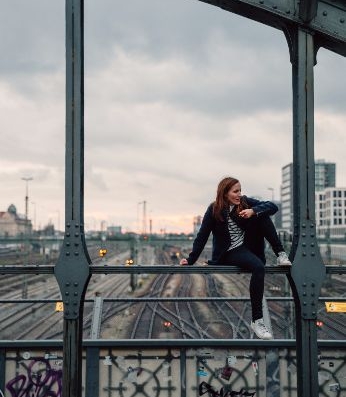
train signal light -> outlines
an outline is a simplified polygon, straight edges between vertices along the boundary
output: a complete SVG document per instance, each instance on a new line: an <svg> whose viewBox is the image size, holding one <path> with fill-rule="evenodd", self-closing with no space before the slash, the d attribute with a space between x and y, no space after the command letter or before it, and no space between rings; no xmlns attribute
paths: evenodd
<svg viewBox="0 0 346 397"><path fill-rule="evenodd" d="M163 324L165 328L170 328L172 324L170 321L164 321L164 323Z"/></svg>
<svg viewBox="0 0 346 397"><path fill-rule="evenodd" d="M316 322L317 327L322 327L324 325L323 322L324 321L318 320Z"/></svg>
<svg viewBox="0 0 346 397"><path fill-rule="evenodd" d="M132 258L128 258L130 259L127 259L125 264L127 265L125 266L129 266L134 264L134 260Z"/></svg>
<svg viewBox="0 0 346 397"><path fill-rule="evenodd" d="M100 249L99 252L99 256L102 257L106 255L107 253L107 249Z"/></svg>

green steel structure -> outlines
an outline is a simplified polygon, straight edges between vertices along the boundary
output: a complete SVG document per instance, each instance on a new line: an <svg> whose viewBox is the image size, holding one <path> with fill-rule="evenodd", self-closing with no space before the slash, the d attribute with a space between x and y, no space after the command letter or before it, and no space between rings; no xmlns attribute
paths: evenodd
<svg viewBox="0 0 346 397"><path fill-rule="evenodd" d="M319 396L318 361L319 348L316 331L316 309L322 283L326 274L326 268L320 256L316 236L314 190L314 68L317 50L322 47L346 56L346 3L341 0L200 0L281 30L286 35L292 66L293 109L294 224L294 233L292 249L290 254L293 264L292 271L272 270L286 272L293 292L296 315L296 338L295 347L297 363L297 386L296 395L300 397L315 397ZM82 337L83 309L85 294L92 273L105 272L105 268L92 265L85 242L84 229L84 44L84 0L66 0L66 159L65 182L65 234L60 255L54 270L64 302L64 322L62 390L62 397L82 397L83 342ZM98 363L99 351L97 346L88 350L87 380L90 384L86 396L97 397L97 384L92 385L90 378ZM233 269L197 268L168 268L157 266L153 272L231 272ZM53 269L49 267L1 267L1 275L13 272L30 273L52 273ZM276 348L285 347L285 343L256 341L258 347L270 347L273 343ZM179 343L166 341L163 346L180 348ZM345 273L345 268L330 268L329 272ZM142 340L142 345L155 347L154 342ZM120 346L127 347L132 344L128 341L119 341ZM123 268L124 272L136 273L136 269ZM238 341L220 341L227 346ZM118 389L114 395L124 395L124 390ZM0 364L4 365L4 356L0 354ZM198 341L190 341L190 346L198 345ZM182 361L187 352L179 354ZM141 395L146 395L143 390L136 390ZM151 272L149 267L139 271ZM203 392L212 394L207 387ZM187 396L186 391L181 393L181 397ZM181 382L185 377L181 371Z"/></svg>

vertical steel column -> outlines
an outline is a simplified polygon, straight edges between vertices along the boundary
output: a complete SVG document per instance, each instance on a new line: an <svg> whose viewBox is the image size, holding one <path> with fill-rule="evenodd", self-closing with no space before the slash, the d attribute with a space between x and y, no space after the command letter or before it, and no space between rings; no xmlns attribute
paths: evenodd
<svg viewBox="0 0 346 397"><path fill-rule="evenodd" d="M100 352L99 348L95 347L88 347L86 350L86 372L85 393L85 397L97 397L99 394L99 374L100 370L99 369L99 358Z"/></svg>
<svg viewBox="0 0 346 397"><path fill-rule="evenodd" d="M86 289L91 275L89 267L91 262L86 247L84 235L84 102L84 79L83 18L84 4L83 0L66 0L66 142L65 173L65 235L59 259L55 267L55 273L61 292L64 305L63 368L63 374L62 397L82 397L82 354L83 306Z"/></svg>
<svg viewBox="0 0 346 397"><path fill-rule="evenodd" d="M5 393L6 373L6 350L5 348L1 348L0 351L0 390L3 394Z"/></svg>
<svg viewBox="0 0 346 397"><path fill-rule="evenodd" d="M296 322L298 393L298 397L310 397L318 395L318 353L316 323L318 299L322 283L325 277L325 267L321 258L316 238L315 211L314 142L314 107L313 72L316 54L313 35L299 28L291 28L286 34L290 48L292 66L293 96L293 184L294 234L291 255L294 259L291 274L289 278L294 297L296 310Z"/></svg>

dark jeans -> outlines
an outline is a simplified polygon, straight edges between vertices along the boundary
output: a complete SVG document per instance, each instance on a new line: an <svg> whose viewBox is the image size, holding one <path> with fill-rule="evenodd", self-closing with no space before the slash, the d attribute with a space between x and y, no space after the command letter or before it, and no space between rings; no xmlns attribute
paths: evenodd
<svg viewBox="0 0 346 397"><path fill-rule="evenodd" d="M244 245L224 253L219 259L217 264L224 265L233 265L251 271L252 274L249 288L252 311L252 317L253 321L263 317L262 304L264 289L264 275L265 271L264 267L266 260L264 253L264 238L268 241L276 255L284 249L276 231L274 224L269 216L251 217L246 226L244 240Z"/></svg>
<svg viewBox="0 0 346 397"><path fill-rule="evenodd" d="M283 246L279 238L275 227L270 217L268 216L262 216L258 217L254 217L250 218L245 230L245 234L244 241L245 246L257 256L265 263L266 259L264 255L264 239L267 240L276 256L278 256L278 253L284 250Z"/></svg>
<svg viewBox="0 0 346 397"><path fill-rule="evenodd" d="M252 320L254 321L263 317L262 304L264 288L264 277L265 271L264 266L264 262L246 247L243 245L241 246L226 252L224 254L218 261L218 265L233 265L251 271L252 274L249 288L252 311Z"/></svg>

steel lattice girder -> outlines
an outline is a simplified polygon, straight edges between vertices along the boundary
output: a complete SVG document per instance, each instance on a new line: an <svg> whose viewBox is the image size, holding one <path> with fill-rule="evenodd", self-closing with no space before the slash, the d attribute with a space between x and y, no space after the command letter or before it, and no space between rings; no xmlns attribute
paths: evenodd
<svg viewBox="0 0 346 397"><path fill-rule="evenodd" d="M326 48L341 55L346 56L346 2L342 0L247 0L198 0L219 7L223 9L281 30L285 30L289 26L301 27L310 32L314 35L316 44L320 47Z"/></svg>

